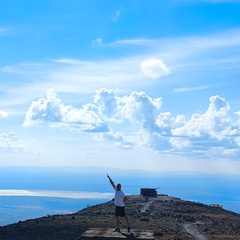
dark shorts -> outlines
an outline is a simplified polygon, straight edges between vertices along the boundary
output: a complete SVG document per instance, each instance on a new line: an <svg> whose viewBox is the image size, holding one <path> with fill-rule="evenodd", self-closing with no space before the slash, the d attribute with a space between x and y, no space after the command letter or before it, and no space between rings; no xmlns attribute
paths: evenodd
<svg viewBox="0 0 240 240"><path fill-rule="evenodd" d="M118 216L124 217L126 215L125 211L125 207L123 207L115 206L115 215Z"/></svg>

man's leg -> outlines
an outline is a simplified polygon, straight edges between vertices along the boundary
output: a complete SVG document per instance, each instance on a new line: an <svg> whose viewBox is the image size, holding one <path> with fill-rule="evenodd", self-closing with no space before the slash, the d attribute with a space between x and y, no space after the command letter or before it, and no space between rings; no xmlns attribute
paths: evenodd
<svg viewBox="0 0 240 240"><path fill-rule="evenodd" d="M116 218L117 228L120 229L120 216L116 216Z"/></svg>
<svg viewBox="0 0 240 240"><path fill-rule="evenodd" d="M124 217L124 218L126 222L128 227L130 227L129 222L129 220L126 214Z"/></svg>
<svg viewBox="0 0 240 240"><path fill-rule="evenodd" d="M117 224L115 231L116 232L120 232L120 218L119 207L117 206L115 206L115 210L116 222L116 226Z"/></svg>
<svg viewBox="0 0 240 240"><path fill-rule="evenodd" d="M128 217L127 216L126 214L124 217L124 218L127 224L128 228L127 229L129 233L131 230Z"/></svg>

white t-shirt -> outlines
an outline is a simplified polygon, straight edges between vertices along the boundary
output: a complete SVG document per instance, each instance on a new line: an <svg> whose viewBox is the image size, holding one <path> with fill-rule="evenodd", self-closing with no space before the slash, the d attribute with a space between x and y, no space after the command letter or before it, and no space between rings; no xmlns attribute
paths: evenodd
<svg viewBox="0 0 240 240"><path fill-rule="evenodd" d="M123 191L122 190L116 191L118 190L115 190L115 194L114 203L116 206L123 207L124 205L124 199L125 195Z"/></svg>

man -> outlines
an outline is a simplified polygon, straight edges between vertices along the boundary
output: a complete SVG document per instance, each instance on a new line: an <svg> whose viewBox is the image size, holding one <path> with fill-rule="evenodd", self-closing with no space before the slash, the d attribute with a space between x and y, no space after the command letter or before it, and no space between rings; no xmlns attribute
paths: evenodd
<svg viewBox="0 0 240 240"><path fill-rule="evenodd" d="M130 227L128 218L125 211L125 206L124 202L127 201L127 198L123 191L121 189L121 184L119 183L115 186L114 182L113 181L107 173L107 176L109 180L110 184L111 184L115 191L115 199L114 197L115 210L116 220L117 226L115 230L116 232L120 232L120 217L124 217L125 220L127 224L128 228L127 229L129 233L130 231Z"/></svg>

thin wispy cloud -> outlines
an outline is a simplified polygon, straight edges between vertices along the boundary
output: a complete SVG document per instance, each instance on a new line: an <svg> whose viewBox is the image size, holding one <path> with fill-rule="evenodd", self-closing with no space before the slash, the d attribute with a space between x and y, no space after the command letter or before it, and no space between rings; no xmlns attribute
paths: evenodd
<svg viewBox="0 0 240 240"><path fill-rule="evenodd" d="M169 68L175 76L180 71L186 73L190 70L195 72L202 71L203 64L205 67L214 66L220 69L230 67L236 69L236 67L233 63L233 56L228 55L226 47L239 47L239 43L240 35L238 31L233 32L217 34L207 37L192 38L166 39L140 41L134 40L138 43L144 44L147 42L149 54L145 51L139 51L138 55L122 58L120 57L114 60L86 61L79 59L64 58L40 63L26 63L13 66L6 66L1 69L8 73L9 77L13 74L23 78L32 79L31 82L9 88L3 87L2 90L10 97L10 101L5 102L6 106L11 104L21 103L28 102L35 96L40 95L48 88L53 88L59 92L79 93L84 92L93 92L103 86L110 88L117 86L122 89L127 88L133 89L136 84L144 86L146 83L143 77L150 78L156 78L159 76L169 74ZM218 58L211 60L211 66L205 59L205 54L212 50L217 51L226 52L226 55L221 56L222 60ZM192 56L191 66L188 66L188 56ZM154 62L146 61L146 59L161 59ZM183 91L183 88L176 88L172 91ZM190 89L187 85L185 90ZM198 88L194 85L193 89ZM139 74L140 71L145 74ZM154 55L152 50L150 49L154 49ZM24 95L20 94L24 91Z"/></svg>
<svg viewBox="0 0 240 240"><path fill-rule="evenodd" d="M119 10L115 12L113 19L114 21L118 21L119 18L121 14L121 11Z"/></svg>
<svg viewBox="0 0 240 240"><path fill-rule="evenodd" d="M177 88L172 90L172 93L181 93L186 92L197 91L207 89L210 87L208 86L198 86L200 87L195 87L193 88L189 87L185 87Z"/></svg>
<svg viewBox="0 0 240 240"><path fill-rule="evenodd" d="M0 118L4 118L8 117L8 113L4 111L0 111Z"/></svg>
<svg viewBox="0 0 240 240"><path fill-rule="evenodd" d="M200 68L204 64L209 67L224 62L229 65L233 63L232 58L236 61L237 56L233 50L234 48L236 53L240 46L240 29L232 29L209 34L189 36L185 36L169 38L151 39L129 39L117 41L114 43L112 43L112 46L124 45L128 46L132 46L136 48L138 52L140 57L146 56L159 58L166 62L171 65L179 68L187 63L190 64L196 68ZM189 62L189 58L191 58L191 63Z"/></svg>
<svg viewBox="0 0 240 240"><path fill-rule="evenodd" d="M4 28L0 28L0 35L2 35L6 34L8 30Z"/></svg>

